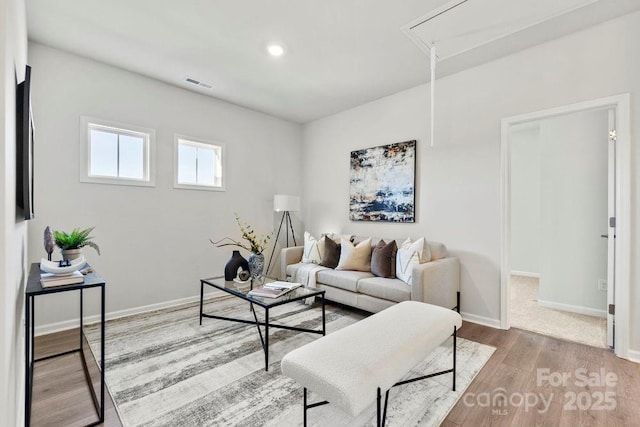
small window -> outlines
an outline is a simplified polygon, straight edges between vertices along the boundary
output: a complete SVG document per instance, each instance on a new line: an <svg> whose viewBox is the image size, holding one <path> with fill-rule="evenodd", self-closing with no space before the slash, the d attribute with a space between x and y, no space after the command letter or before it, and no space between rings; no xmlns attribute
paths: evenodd
<svg viewBox="0 0 640 427"><path fill-rule="evenodd" d="M224 191L223 162L223 146L218 143L214 143L176 135L175 138L175 161L174 188Z"/></svg>
<svg viewBox="0 0 640 427"><path fill-rule="evenodd" d="M81 117L81 126L83 137L81 143L82 158L86 159L81 163L81 182L147 186L155 186L155 175L153 170L154 138L155 134L153 130L86 117Z"/></svg>

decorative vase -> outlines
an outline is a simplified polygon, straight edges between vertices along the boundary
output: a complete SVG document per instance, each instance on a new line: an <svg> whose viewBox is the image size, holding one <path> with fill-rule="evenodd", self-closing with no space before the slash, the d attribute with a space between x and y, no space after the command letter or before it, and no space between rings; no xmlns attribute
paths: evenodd
<svg viewBox="0 0 640 427"><path fill-rule="evenodd" d="M232 281L237 275L239 268L250 271L249 265L246 259L240 254L239 250L234 250L231 257L225 266L225 281Z"/></svg>
<svg viewBox="0 0 640 427"><path fill-rule="evenodd" d="M248 259L249 269L252 279L262 276L264 268L264 254L259 254L251 253Z"/></svg>
<svg viewBox="0 0 640 427"><path fill-rule="evenodd" d="M73 260L80 257L81 255L81 249L64 249L60 251L64 260Z"/></svg>

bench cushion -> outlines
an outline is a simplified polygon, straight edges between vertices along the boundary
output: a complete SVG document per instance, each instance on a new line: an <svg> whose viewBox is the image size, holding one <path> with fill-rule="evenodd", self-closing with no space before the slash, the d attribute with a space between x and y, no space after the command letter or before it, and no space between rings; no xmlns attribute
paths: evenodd
<svg viewBox="0 0 640 427"><path fill-rule="evenodd" d="M342 408L354 417L375 401L378 386L384 392L404 377L407 373L453 333L455 327L459 328L463 321L458 313L445 308L415 301L406 301L400 303L288 353L282 360L282 373L317 394L323 399Z"/></svg>

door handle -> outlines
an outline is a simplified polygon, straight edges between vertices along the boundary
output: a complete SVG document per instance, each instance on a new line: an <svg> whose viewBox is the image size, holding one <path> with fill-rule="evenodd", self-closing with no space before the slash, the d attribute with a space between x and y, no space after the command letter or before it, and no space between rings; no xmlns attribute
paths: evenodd
<svg viewBox="0 0 640 427"><path fill-rule="evenodd" d="M604 234L603 233L600 237L604 238L608 238L608 235Z"/></svg>

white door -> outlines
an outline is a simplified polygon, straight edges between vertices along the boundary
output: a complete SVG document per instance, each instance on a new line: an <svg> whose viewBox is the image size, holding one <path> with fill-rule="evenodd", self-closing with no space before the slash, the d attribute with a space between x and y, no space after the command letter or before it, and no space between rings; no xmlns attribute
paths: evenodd
<svg viewBox="0 0 640 427"><path fill-rule="evenodd" d="M607 278L607 302L608 306L607 313L607 345L614 349L615 326L614 313L615 289L615 239L616 231L615 227L616 215L615 205L616 195L616 123L615 110L611 108L608 112L609 135L608 136L608 223L605 225L608 230L607 234L602 236L607 238L608 247Z"/></svg>

